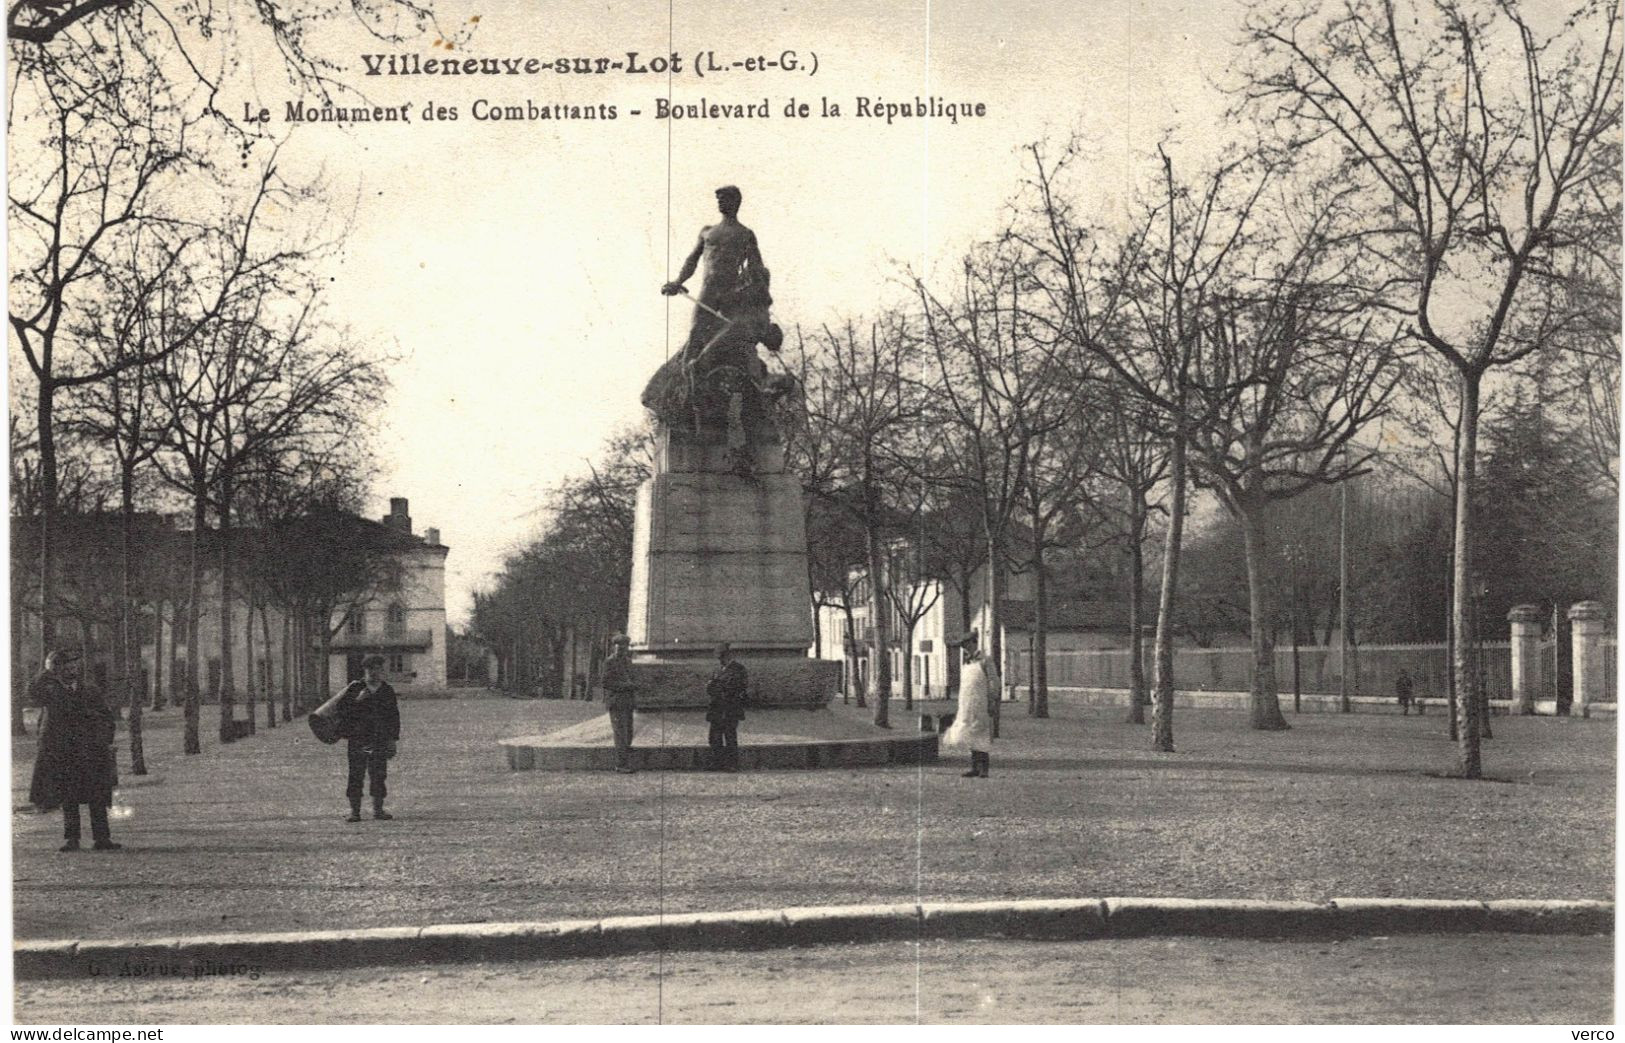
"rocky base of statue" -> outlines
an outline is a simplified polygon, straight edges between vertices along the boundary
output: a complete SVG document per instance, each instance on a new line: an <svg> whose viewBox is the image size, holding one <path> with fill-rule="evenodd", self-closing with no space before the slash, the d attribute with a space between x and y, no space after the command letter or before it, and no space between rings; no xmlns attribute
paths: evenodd
<svg viewBox="0 0 1625 1043"><path fill-rule="evenodd" d="M877 728L863 712L840 707L815 709L749 709L739 728L738 764L741 770L844 768L929 763L938 760L938 735ZM611 771L617 765L611 727L607 713L550 734L500 739L510 769L517 771ZM710 768L709 727L702 712L694 710L639 710L635 717L631 765L638 770L701 771Z"/></svg>

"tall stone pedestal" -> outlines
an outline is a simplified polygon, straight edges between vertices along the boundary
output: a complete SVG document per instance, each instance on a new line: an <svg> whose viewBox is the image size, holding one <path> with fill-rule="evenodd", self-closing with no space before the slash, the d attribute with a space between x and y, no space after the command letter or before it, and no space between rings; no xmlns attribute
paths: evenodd
<svg viewBox="0 0 1625 1043"><path fill-rule="evenodd" d="M728 641L751 678L750 706L810 709L827 705L838 688L839 663L806 658L813 636L802 493L798 479L785 471L783 447L762 443L749 450L749 468L741 468L722 431L700 433L668 429L659 433L654 475L640 487L636 507L628 630L640 710L699 708L706 706L705 682L716 668L714 647Z"/></svg>
<svg viewBox="0 0 1625 1043"><path fill-rule="evenodd" d="M923 763L937 760L937 737L884 730L850 708L829 706L839 686L840 662L807 658L814 635L800 482L785 470L782 448L770 440L758 440L744 461L728 447L724 430L696 434L667 428L659 434L655 473L638 491L628 629L637 706L631 765L639 769L696 770L709 767L706 683L717 668L715 645L726 640L750 677L745 716L739 728L739 765L744 769L835 768ZM550 734L502 739L506 760L513 770L605 770L616 764L608 716L598 716Z"/></svg>

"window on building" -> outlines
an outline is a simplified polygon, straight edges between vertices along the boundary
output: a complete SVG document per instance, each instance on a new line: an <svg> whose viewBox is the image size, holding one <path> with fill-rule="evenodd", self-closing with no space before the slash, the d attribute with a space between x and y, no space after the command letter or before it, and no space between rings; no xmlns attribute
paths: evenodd
<svg viewBox="0 0 1625 1043"><path fill-rule="evenodd" d="M407 658L404 654L398 653L394 653L389 658L389 665L391 672L398 674L406 673L407 668Z"/></svg>
<svg viewBox="0 0 1625 1043"><path fill-rule="evenodd" d="M396 601L387 608L387 633L391 635L399 635L405 631L405 611L403 606Z"/></svg>
<svg viewBox="0 0 1625 1043"><path fill-rule="evenodd" d="M348 633L352 635L360 635L365 632L364 617L364 611L358 606L352 608L347 625Z"/></svg>

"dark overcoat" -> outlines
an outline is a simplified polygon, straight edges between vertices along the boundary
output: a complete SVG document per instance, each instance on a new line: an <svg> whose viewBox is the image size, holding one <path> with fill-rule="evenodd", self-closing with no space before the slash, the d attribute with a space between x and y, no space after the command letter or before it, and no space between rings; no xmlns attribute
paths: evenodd
<svg viewBox="0 0 1625 1043"><path fill-rule="evenodd" d="M616 654L608 658L605 663L602 684L606 709L613 710L635 710L636 698L636 684L632 678L630 656L623 654Z"/></svg>
<svg viewBox="0 0 1625 1043"><path fill-rule="evenodd" d="M50 810L69 803L109 807L117 781L116 760L113 748L117 718L98 690L85 685L72 689L47 671L30 686L29 701L44 710L28 800L41 810Z"/></svg>
<svg viewBox="0 0 1625 1043"><path fill-rule="evenodd" d="M336 713L341 722L339 735L370 749L398 741L400 737L400 720L397 695L388 682L381 682L376 691L369 691L364 681L354 681L343 691Z"/></svg>
<svg viewBox="0 0 1625 1043"><path fill-rule="evenodd" d="M743 720L748 687L748 675L744 666L736 661L732 661L717 670L707 684L709 702L706 718L711 723L736 723Z"/></svg>

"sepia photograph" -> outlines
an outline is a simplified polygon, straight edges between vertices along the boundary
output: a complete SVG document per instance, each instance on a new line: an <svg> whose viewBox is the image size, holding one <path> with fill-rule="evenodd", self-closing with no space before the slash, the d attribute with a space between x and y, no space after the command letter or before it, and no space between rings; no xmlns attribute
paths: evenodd
<svg viewBox="0 0 1625 1043"><path fill-rule="evenodd" d="M1168 1038L1197 1026L1553 1026L1551 1038L1611 1039L1614 1024L1622 227L1622 12L1602 0L793 0L765 7L736 0L9 0L6 58L12 1021L13 1039L158 1041L285 1024L392 1036L402 1026L1081 1025Z"/></svg>

